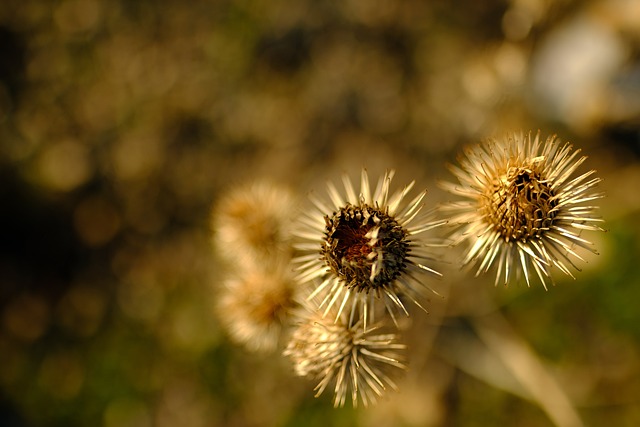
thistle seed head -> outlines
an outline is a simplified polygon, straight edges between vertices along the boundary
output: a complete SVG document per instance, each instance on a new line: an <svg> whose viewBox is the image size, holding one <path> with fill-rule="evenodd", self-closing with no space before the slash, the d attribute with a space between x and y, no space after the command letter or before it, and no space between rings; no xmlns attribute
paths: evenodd
<svg viewBox="0 0 640 427"><path fill-rule="evenodd" d="M214 247L220 255L233 265L243 268L252 268L257 265L272 264L277 259L290 256L290 246L289 231L294 203L294 199L289 189L272 183L262 182L256 182L247 185L234 188L220 198L211 214L211 221Z"/></svg>
<svg viewBox="0 0 640 427"><path fill-rule="evenodd" d="M390 314L394 322L397 308L408 315L404 300L413 301L418 307L424 289L433 290L423 282L422 272L440 276L438 272L425 265L433 259L428 251L429 247L438 244L424 238L422 234L445 223L431 219L431 211L423 212L424 191L408 201L406 197L413 186L413 182L401 190L394 193L389 192L393 171L384 174L374 189L370 186L368 173L362 170L359 194L355 189L349 177L343 176L344 194L340 193L332 183L328 184L330 202L310 197L316 209L305 213L300 220L300 228L293 233L300 239L293 247L300 252L293 262L298 264L299 280L304 284L309 284L312 288L310 300L318 296L319 306L325 316L335 308L338 318L343 312L349 314L351 319L357 316L363 319L364 328L374 320L374 313L380 308Z"/></svg>
<svg viewBox="0 0 640 427"><path fill-rule="evenodd" d="M330 216L325 216L325 240L321 250L322 258L333 273L337 275L345 286L359 292L379 291L380 288L388 287L405 270L409 247L407 233L397 221L382 210L372 208L365 204L354 206L348 204Z"/></svg>
<svg viewBox="0 0 640 427"><path fill-rule="evenodd" d="M583 260L581 250L597 253L592 243L583 237L583 232L603 230L597 225L603 220L596 215L598 207L590 202L604 197L594 189L600 181L593 170L580 174L575 173L587 158L569 144L560 144L554 136L541 140L539 135L514 134L503 140L492 140L466 150L460 161L460 166L451 168L458 181L457 183L443 183L443 187L461 198L442 207L449 216L449 222L456 227L453 235L456 242L469 244L463 264L478 264L477 275L488 272L494 266L496 270L496 284L501 281L505 284L524 276L527 284L534 273L545 287L551 276L551 269L556 268L573 278L572 269L579 270L574 260Z"/></svg>
<svg viewBox="0 0 640 427"><path fill-rule="evenodd" d="M288 323L288 316L295 304L295 285L287 267L283 265L276 268L248 269L237 276L228 279L218 295L218 312L220 319L234 341L246 346L249 350L267 352L273 351L277 346L284 328Z"/></svg>
<svg viewBox="0 0 640 427"><path fill-rule="evenodd" d="M366 330L362 319L356 321L352 325L345 314L339 315L332 309L331 320L324 317L313 307L308 307L300 316L299 322L284 353L291 359L296 375L310 378L319 381L316 387L316 397L320 396L329 385L334 383L334 406L344 406L349 394L355 408L361 400L365 407L373 403L386 392L387 388L398 389L393 379L399 369L405 369L404 358L405 345L400 343L398 335L390 333L380 333L381 325L375 325Z"/></svg>
<svg viewBox="0 0 640 427"><path fill-rule="evenodd" d="M551 186L543 180L540 172L534 164L529 167L511 167L502 175L496 178L494 184L488 188L483 209L486 213L486 217L493 223L495 229L506 242L519 240L526 243L530 238L540 237L542 233L550 228L558 212L556 208L558 204Z"/></svg>

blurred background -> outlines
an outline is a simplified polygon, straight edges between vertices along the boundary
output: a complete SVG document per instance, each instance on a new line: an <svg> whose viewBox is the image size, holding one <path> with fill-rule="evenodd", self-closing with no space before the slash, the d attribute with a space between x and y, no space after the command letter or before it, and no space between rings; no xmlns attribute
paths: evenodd
<svg viewBox="0 0 640 427"><path fill-rule="evenodd" d="M327 426L640 425L640 221L640 1L634 0L393 1L389 0L300 1L262 0L129 1L125 0L2 0L0 10L0 427L83 426ZM457 270L457 254L446 255L439 269L446 274L438 286L445 298L431 298L428 315L417 313L406 333L410 367L398 393L390 393L376 408L333 410L330 393L313 399L313 383L293 376L289 362L278 354L255 354L231 342L215 314L216 294L227 268L211 248L210 214L220 197L243 183L267 180L291 187L304 207L309 189L324 193L324 182L346 172L354 178L365 165L373 176L388 168L397 168L396 187L415 179L433 205L448 199L437 187L437 180L451 178L445 168L465 145L512 131L538 131L576 144L589 158L582 170L597 169L607 196L601 203L608 233L590 234L601 254L590 258L575 280L557 275L555 288L521 285L493 288L493 280Z"/></svg>

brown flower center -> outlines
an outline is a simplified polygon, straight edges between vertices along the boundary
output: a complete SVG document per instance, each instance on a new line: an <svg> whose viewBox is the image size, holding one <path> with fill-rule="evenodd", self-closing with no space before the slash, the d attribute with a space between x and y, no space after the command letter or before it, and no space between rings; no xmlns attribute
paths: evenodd
<svg viewBox="0 0 640 427"><path fill-rule="evenodd" d="M507 242L514 240L526 241L531 238L538 237L551 226L557 214L556 208L557 204L554 193L549 183L543 180L537 171L526 168L512 168L494 184L493 191L486 200L486 217L493 223L495 228Z"/></svg>
<svg viewBox="0 0 640 427"><path fill-rule="evenodd" d="M398 222L384 211L370 207L366 205L358 206L348 205L331 216L325 216L326 227L325 232L325 240L321 249L322 258L335 274L339 276L347 287L354 288L359 292L382 288L393 282L405 269L405 263L409 250L408 246L407 233Z"/></svg>

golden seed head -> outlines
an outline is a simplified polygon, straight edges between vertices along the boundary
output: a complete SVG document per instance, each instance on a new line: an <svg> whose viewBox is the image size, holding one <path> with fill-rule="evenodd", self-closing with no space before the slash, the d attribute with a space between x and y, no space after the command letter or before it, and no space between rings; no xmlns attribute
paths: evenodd
<svg viewBox="0 0 640 427"><path fill-rule="evenodd" d="M452 236L455 243L466 242L470 244L462 264L478 264L477 275L486 273L495 266L495 284L505 284L523 277L529 286L532 276L537 276L545 288L554 268L574 278L572 270L580 270L574 260L583 260L581 252L586 251L597 254L593 244L582 235L588 231L603 231L599 224L602 220L597 213L598 206L591 202L604 197L596 188L600 181L594 170L578 173L579 168L587 159L568 143L559 143L554 135L544 140L537 135L519 133L499 140L491 140L466 149L457 166L452 166L451 170L457 179L457 183L442 183L443 187L461 199L442 206L441 211L449 213L449 222L457 228Z"/></svg>
<svg viewBox="0 0 640 427"><path fill-rule="evenodd" d="M483 208L486 216L493 224L496 230L507 242L520 240L525 242L534 237L538 237L551 226L557 213L557 201L550 185L542 179L539 170L538 172L533 164L532 167L512 167L496 179L491 188L489 186Z"/></svg>

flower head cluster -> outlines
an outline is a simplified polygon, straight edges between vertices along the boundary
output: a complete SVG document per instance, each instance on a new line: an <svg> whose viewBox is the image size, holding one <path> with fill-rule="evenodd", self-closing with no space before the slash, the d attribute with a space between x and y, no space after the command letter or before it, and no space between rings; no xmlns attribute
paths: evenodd
<svg viewBox="0 0 640 427"><path fill-rule="evenodd" d="M593 189L600 181L593 170L578 175L574 174L586 159L568 143L560 144L553 135L543 142L538 134L534 137L515 134L501 141L494 140L467 150L460 160L460 167L450 167L458 183L444 183L444 187L464 200L449 203L444 208L451 216L449 221L457 227L455 234L457 242L465 241L470 244L463 263L478 264L477 274L486 273L492 266L496 266L496 284L501 281L505 284L523 275L528 285L534 272L546 289L546 279L551 277L551 269L555 267L572 277L571 268L575 268L574 259L582 259L577 249L581 248L596 253L591 242L582 237L583 231L601 231L597 224L602 220L594 214L598 208L588 203L604 196Z"/></svg>
<svg viewBox="0 0 640 427"><path fill-rule="evenodd" d="M268 182L258 182L234 188L222 197L212 212L214 245L223 260L227 261L231 268L230 273L216 293L217 314L231 337L251 350L262 351L272 351L276 349L288 320L289 311L293 307L296 290L290 266L291 250L289 236L293 198L287 189Z"/></svg>
<svg viewBox="0 0 640 427"><path fill-rule="evenodd" d="M584 250L597 253L583 233L602 230L594 201L604 196L595 189L600 181L593 171L577 173L587 158L569 144L560 144L554 136L542 141L539 135L514 134L502 140L492 140L467 149L452 171L458 181L442 185L459 200L447 203L438 211L424 209L425 191L410 197L414 182L397 191L390 190L394 172L386 172L373 186L363 169L357 188L345 174L342 191L329 181L327 198L310 196L313 207L294 218L289 193L269 184L258 184L229 194L214 212L214 230L218 251L237 267L217 294L220 317L232 338L255 350L275 350L294 312L299 314L284 353L292 360L295 374L316 380L316 396L333 387L335 406L344 406L349 397L354 406L372 404L390 388L395 389L394 375L406 367L405 346L399 342L399 334L382 330L397 324L397 312L409 314L408 301L420 307L427 292L436 292L425 282L426 276L441 276L431 265L434 247L448 247L428 236L430 230L450 222L454 243L467 243L463 264L476 265L476 276L495 269L495 283L507 284L523 277L527 284L536 276L546 288L554 268L571 276ZM444 219L433 218L435 213L444 214Z"/></svg>
<svg viewBox="0 0 640 427"><path fill-rule="evenodd" d="M360 399L365 407L377 400L387 388L398 389L392 378L397 368L405 369L403 352L407 347L398 342L398 335L389 333L387 334L377 333L381 325L375 325L365 330L363 319L356 320L352 325L345 313L337 315L336 310L332 310L332 316L326 317L314 308L309 309L302 315L284 354L292 360L297 375L320 380L316 387L316 397L322 394L329 385L334 383L334 406L343 406L349 394L355 407Z"/></svg>
<svg viewBox="0 0 640 427"><path fill-rule="evenodd" d="M320 297L319 307L325 316L335 307L336 318L347 312L353 320L356 314L364 320L364 327L373 320L377 301L381 302L395 321L394 312L398 308L408 314L403 298L407 298L420 306L419 299L425 286L420 275L425 272L434 275L440 274L425 264L432 259L427 250L429 243L421 238L421 234L443 223L431 219L422 213L425 191L408 201L406 197L413 186L413 182L400 191L391 194L390 187L394 172L385 173L372 191L367 172L363 169L360 182L360 190L357 194L350 179L345 175L343 179L345 193L341 194L332 183L328 184L330 203L311 197L316 210L304 214L301 220L303 228L294 233L302 241L294 246L302 254L293 260L298 266L301 281L310 284L314 289L309 298Z"/></svg>

